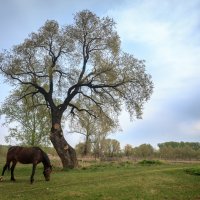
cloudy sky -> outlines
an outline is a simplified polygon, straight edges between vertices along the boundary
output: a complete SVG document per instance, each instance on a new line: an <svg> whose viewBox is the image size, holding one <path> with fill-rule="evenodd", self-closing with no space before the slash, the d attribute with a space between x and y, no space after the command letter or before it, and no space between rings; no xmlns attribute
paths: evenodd
<svg viewBox="0 0 200 200"><path fill-rule="evenodd" d="M47 19L53 19L58 21L60 25L64 25L72 23L74 13L84 9L88 9L94 12L101 17L109 15L117 22L117 30L121 38L123 50L132 54L137 58L146 60L146 68L148 73L151 74L154 84L154 92L150 100L145 106L143 119L130 122L128 114L123 112L120 118L121 127L123 131L110 136L119 140L123 146L126 144L137 146L144 143L149 143L155 146L159 143L169 141L181 141L200 142L200 29L200 0L183 1L179 0L89 0L86 1L80 0L0 0L1 4L0 11L0 52L4 49L10 49L13 45L18 44L24 40L31 32L36 31L42 26ZM0 78L1 89L0 102L1 104L5 98L9 93L9 87L3 83L3 78ZM6 128L0 126L0 143L4 143L4 136L8 134ZM78 136L73 137L66 135L73 146L82 139ZM0 120L0 125L3 123L3 116Z"/></svg>

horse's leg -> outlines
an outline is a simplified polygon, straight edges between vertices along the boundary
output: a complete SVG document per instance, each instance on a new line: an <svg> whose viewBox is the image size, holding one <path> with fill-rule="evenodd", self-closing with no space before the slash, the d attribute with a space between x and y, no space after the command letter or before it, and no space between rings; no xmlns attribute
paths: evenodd
<svg viewBox="0 0 200 200"><path fill-rule="evenodd" d="M31 185L34 181L34 177L36 166L38 164L33 164L31 177L30 179Z"/></svg>
<svg viewBox="0 0 200 200"><path fill-rule="evenodd" d="M7 162L4 166L2 173L2 177L4 174L6 169L10 169L9 168L10 163Z"/></svg>
<svg viewBox="0 0 200 200"><path fill-rule="evenodd" d="M14 174L14 170L17 163L17 161L12 161L11 172L11 181L15 181Z"/></svg>
<svg viewBox="0 0 200 200"><path fill-rule="evenodd" d="M4 174L6 169L8 168L9 170L9 165L11 164L7 162L3 168L2 174L0 178L0 181L4 180L3 179Z"/></svg>

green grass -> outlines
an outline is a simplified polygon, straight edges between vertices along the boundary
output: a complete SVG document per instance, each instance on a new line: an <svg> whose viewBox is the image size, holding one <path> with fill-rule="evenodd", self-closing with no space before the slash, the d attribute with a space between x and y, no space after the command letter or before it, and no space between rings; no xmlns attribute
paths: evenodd
<svg viewBox="0 0 200 200"><path fill-rule="evenodd" d="M200 167L197 167L193 168L189 168L185 170L186 172L187 173L193 175L200 176Z"/></svg>
<svg viewBox="0 0 200 200"><path fill-rule="evenodd" d="M39 199L48 200L132 200L136 199L141 200L162 200L166 199L173 200L190 200L200 199L200 176L196 176L186 173L186 169L197 169L197 164L173 164L151 165L143 165L133 164L129 162L123 162L121 163L115 163L93 164L92 166L74 170L64 171L57 169L53 171L50 182L45 182L42 173L42 165L38 165L35 177L35 181L32 185L29 183L29 179L31 171L31 165L17 165L15 172L16 182L10 182L10 176L7 172L4 177L4 181L0 183L0 200L16 200L14 199L27 200ZM2 168L4 164L0 164L0 168Z"/></svg>

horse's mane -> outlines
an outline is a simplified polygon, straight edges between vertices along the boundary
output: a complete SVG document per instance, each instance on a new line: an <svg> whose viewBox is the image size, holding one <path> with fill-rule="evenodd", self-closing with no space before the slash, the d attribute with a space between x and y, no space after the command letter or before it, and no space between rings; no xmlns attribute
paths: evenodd
<svg viewBox="0 0 200 200"><path fill-rule="evenodd" d="M43 160L43 164L46 166L51 166L50 160L48 156L41 148L37 147L34 147L38 149L42 152Z"/></svg>
<svg viewBox="0 0 200 200"><path fill-rule="evenodd" d="M42 154L44 159L44 164L47 166L51 166L50 160L47 154L42 150Z"/></svg>

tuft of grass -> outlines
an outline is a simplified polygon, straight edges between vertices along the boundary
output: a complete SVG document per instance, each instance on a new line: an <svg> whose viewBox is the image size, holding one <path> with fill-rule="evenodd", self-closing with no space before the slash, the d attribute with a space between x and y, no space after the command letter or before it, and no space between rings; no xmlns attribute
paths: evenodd
<svg viewBox="0 0 200 200"><path fill-rule="evenodd" d="M132 162L128 161L123 161L117 162L119 161L115 162L116 161L109 162L105 161L107 162L94 162L89 165L85 166L82 166L81 169L83 170L98 171L109 170L110 168L110 170L118 168L131 168L135 165Z"/></svg>
<svg viewBox="0 0 200 200"><path fill-rule="evenodd" d="M186 173L192 175L200 176L200 167L196 167L194 168L190 168L185 170Z"/></svg>
<svg viewBox="0 0 200 200"><path fill-rule="evenodd" d="M158 160L143 160L139 162L138 163L138 164L145 165L158 165L162 164L162 162Z"/></svg>

